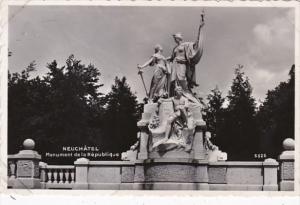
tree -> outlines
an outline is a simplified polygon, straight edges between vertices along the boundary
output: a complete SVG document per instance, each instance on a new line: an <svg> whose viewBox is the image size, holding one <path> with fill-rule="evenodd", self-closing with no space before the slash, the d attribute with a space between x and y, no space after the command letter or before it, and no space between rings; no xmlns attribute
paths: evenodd
<svg viewBox="0 0 300 205"><path fill-rule="evenodd" d="M14 153L19 150L19 147L24 139L31 138L35 140L37 144L37 151L43 155L48 151L55 152L62 152L62 146L91 145L96 145L101 144L101 132L98 124L102 111L103 113L102 103L100 99L101 93L97 90L103 85L99 83L100 73L93 65L86 66L76 59L71 55L66 62L66 66L58 67L56 61L47 65L49 72L42 79L38 77L30 79L30 72L34 71L35 65L33 61L21 74L17 73L9 74L8 93L8 135L9 153ZM55 164L60 161L52 160ZM71 158L69 162L74 162ZM47 159L49 163L51 159Z"/></svg>
<svg viewBox="0 0 300 205"><path fill-rule="evenodd" d="M222 94L216 85L216 89L211 90L211 92L207 97L208 102L204 109L204 111L205 115L203 116L207 126L207 130L212 133L213 138L212 138L215 143L219 144L217 135L218 137L221 133L220 132L224 122L224 108L222 107L225 100L222 96Z"/></svg>
<svg viewBox="0 0 300 205"><path fill-rule="evenodd" d="M27 138L36 138L36 134L40 132L41 114L44 110L44 104L47 104L46 100L46 94L49 90L47 85L38 77L30 79L30 73L34 71L36 65L34 61L29 64L27 68L20 73L8 73L8 152L13 153L17 152L21 147L23 140Z"/></svg>
<svg viewBox="0 0 300 205"><path fill-rule="evenodd" d="M106 149L112 152L123 152L129 149L132 144L137 140L136 138L138 129L137 126L137 122L139 117L137 113L138 104L137 103L136 97L131 91L129 86L126 81L126 78L124 77L120 79L117 76L111 90L105 97L106 104L105 107L106 107L104 117L102 123L104 130L105 135Z"/></svg>
<svg viewBox="0 0 300 205"><path fill-rule="evenodd" d="M229 102L229 104L225 111L224 120L225 124L221 132L222 144L221 148L228 152L229 160L253 160L254 153L258 152L258 138L255 119L255 101L251 94L252 94L252 88L249 82L249 80L242 71L243 66L239 65L235 70L235 77L232 84L231 89L227 97Z"/></svg>
<svg viewBox="0 0 300 205"><path fill-rule="evenodd" d="M275 89L267 91L267 96L263 103L260 107L257 115L257 119L259 126L259 134L261 139L260 144L261 150L265 152L269 157L276 158L278 157L282 150L282 143L285 138L294 138L294 130L295 108L295 65L293 65L290 70L289 75L290 77L287 82L281 82Z"/></svg>
<svg viewBox="0 0 300 205"><path fill-rule="evenodd" d="M75 59L72 54L67 60L65 66L58 68L56 61L54 61L47 65L50 71L46 77L46 81L51 87L48 100L50 105L48 114L49 122L49 130L53 136L64 139L66 144L71 141L76 145L83 145L82 137L84 136L86 143L94 143L95 133L92 133L91 124L95 124L93 116L94 116L95 110L100 103L98 97L100 94L97 89L102 86L98 81L99 81L100 72L92 65L86 66L79 61Z"/></svg>

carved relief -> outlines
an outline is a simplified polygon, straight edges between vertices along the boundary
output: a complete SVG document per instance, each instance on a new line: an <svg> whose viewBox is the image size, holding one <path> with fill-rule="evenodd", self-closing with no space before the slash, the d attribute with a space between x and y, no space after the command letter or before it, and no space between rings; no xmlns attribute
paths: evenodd
<svg viewBox="0 0 300 205"><path fill-rule="evenodd" d="M294 162L283 162L281 166L282 170L282 179L285 180L294 180Z"/></svg>
<svg viewBox="0 0 300 205"><path fill-rule="evenodd" d="M17 163L17 176L20 177L32 177L32 176L34 172L34 163L30 160L19 160Z"/></svg>

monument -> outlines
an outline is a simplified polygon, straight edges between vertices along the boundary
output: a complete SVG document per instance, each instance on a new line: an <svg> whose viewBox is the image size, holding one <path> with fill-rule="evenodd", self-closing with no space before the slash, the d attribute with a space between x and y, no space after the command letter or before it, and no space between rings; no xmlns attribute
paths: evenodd
<svg viewBox="0 0 300 205"><path fill-rule="evenodd" d="M183 35L179 33L174 34L173 37L176 44L170 57L163 57L163 48L159 45L155 45L155 52L148 61L142 65L138 65L139 72L145 88L148 99L148 103L144 105L144 111L142 115L142 119L137 123L140 130L138 134L138 141L132 146L130 150L123 154L123 160L135 161L136 165L134 179L135 189L200 189L205 190L209 188L208 183L208 160L226 160L227 155L217 150L217 146L213 145L209 139L209 134L206 130L206 124L202 117L201 108L201 104L191 89L197 85L195 71L196 64L200 61L203 51L203 34L202 29L204 25L204 13L202 13L197 37L195 42L183 42ZM148 66L154 67L154 72L150 87L150 90L148 94L143 77L143 69ZM209 153L213 153L214 157L209 157ZM219 153L222 157L218 157Z"/></svg>

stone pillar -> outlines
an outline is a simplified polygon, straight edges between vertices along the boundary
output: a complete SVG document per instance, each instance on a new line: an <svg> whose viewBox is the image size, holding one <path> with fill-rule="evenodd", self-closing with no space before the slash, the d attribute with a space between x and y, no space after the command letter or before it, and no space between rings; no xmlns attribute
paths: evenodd
<svg viewBox="0 0 300 205"><path fill-rule="evenodd" d="M277 173L278 166L278 162L274 159L268 158L263 163L263 168L264 172L263 179L263 191L278 191Z"/></svg>
<svg viewBox="0 0 300 205"><path fill-rule="evenodd" d="M195 131L194 139L193 144L193 150L192 148L194 155L194 159L203 160L207 160L207 155L206 151L204 147L204 128L201 126L196 126Z"/></svg>
<svg viewBox="0 0 300 205"><path fill-rule="evenodd" d="M147 159L148 157L148 146L149 136L147 130L148 129L144 126L140 126L141 131L139 132L141 133L140 140L140 145L138 155L138 159Z"/></svg>
<svg viewBox="0 0 300 205"><path fill-rule="evenodd" d="M16 180L14 181L13 188L20 189L32 189L41 188L39 168L39 163L41 159L41 157L37 152L33 150L35 146L35 142L31 139L26 139L23 143L24 150L21 150L19 153L14 155L13 158L15 158L16 162Z"/></svg>
<svg viewBox="0 0 300 205"><path fill-rule="evenodd" d="M280 156L279 155L280 169L280 182L279 187L280 185L280 191L293 191L294 189L294 161L295 155L294 150L295 144L293 139L289 138L288 138L284 140L283 145L284 150Z"/></svg>
<svg viewBox="0 0 300 205"><path fill-rule="evenodd" d="M75 183L73 189L87 189L89 188L88 183L88 170L89 160L85 158L79 158L74 162L75 168Z"/></svg>

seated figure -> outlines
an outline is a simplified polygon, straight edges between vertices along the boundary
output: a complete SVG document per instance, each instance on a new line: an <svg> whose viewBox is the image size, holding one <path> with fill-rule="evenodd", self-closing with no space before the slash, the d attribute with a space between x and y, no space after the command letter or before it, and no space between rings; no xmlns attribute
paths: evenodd
<svg viewBox="0 0 300 205"><path fill-rule="evenodd" d="M181 129L188 126L188 111L189 103L187 99L183 95L183 91L182 87L179 86L175 88L175 96L171 97L172 102L174 107L174 112L169 118L167 121L167 123L165 135L165 140L167 140L168 139L172 128L175 122Z"/></svg>

